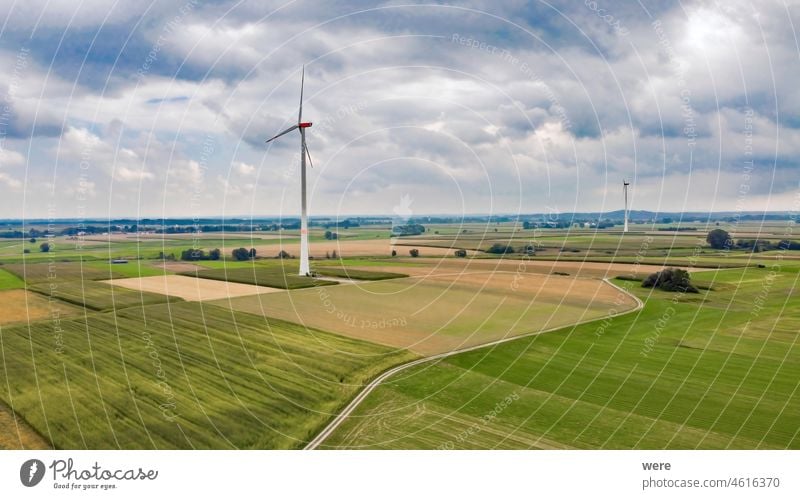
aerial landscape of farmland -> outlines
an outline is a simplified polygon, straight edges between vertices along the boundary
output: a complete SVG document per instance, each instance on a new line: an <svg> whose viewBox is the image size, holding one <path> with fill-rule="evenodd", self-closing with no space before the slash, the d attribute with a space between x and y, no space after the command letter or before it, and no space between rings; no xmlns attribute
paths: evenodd
<svg viewBox="0 0 800 499"><path fill-rule="evenodd" d="M371 225L347 230L326 253L311 251L313 278L298 277L291 249L296 236L290 229L262 235L259 231L197 234L190 249L183 237L126 235L48 237L49 252L23 253L27 240L1 249L4 307L0 317L4 366L0 381L5 419L3 445L9 448L305 448L380 372L412 363L384 380L316 446L330 448L798 448L796 385L800 370L795 339L799 322L796 287L800 260L783 236L788 223L741 224L730 237L757 235L770 249L713 249L703 236L717 224L685 223L681 231L662 230L670 224L639 224L629 232L575 228L527 228L517 221L478 224L428 224L421 235L396 237L389 226ZM695 292L675 293L641 285L645 276L668 267L688 270ZM242 261L231 256L241 247L259 249ZM312 229L310 241L324 240L324 229ZM483 418L499 402L503 408L488 421ZM183 261L175 257L188 249L195 251ZM429 253L429 248L446 249L449 254ZM200 259L199 254L219 254L216 259ZM489 251L502 244L501 255Z"/></svg>
<svg viewBox="0 0 800 499"><path fill-rule="evenodd" d="M800 49L798 0L659 1L313 0L0 1L0 422L0 497L32 499L57 494L141 497L293 497L357 499L427 497L800 497L800 270Z"/></svg>

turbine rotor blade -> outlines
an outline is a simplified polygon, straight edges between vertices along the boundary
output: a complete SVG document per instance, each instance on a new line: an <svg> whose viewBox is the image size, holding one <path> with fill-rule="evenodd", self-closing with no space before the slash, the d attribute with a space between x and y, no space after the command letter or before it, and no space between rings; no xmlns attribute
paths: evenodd
<svg viewBox="0 0 800 499"><path fill-rule="evenodd" d="M293 125L293 126L287 129L271 138L265 141L268 143L292 131L300 127L298 126L300 125Z"/></svg>
<svg viewBox="0 0 800 499"><path fill-rule="evenodd" d="M302 122L302 116L303 98L304 76L304 64L303 66L301 76L301 88L300 101L298 119L298 123Z"/></svg>

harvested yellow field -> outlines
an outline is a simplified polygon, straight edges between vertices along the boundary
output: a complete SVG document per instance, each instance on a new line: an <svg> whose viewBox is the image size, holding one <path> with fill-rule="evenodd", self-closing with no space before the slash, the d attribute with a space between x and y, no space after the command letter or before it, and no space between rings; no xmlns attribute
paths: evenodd
<svg viewBox="0 0 800 499"><path fill-rule="evenodd" d="M3 305L0 309L0 325L32 321L37 321L52 318L59 318L76 314L81 309L57 300L51 303L48 298L36 293L30 292L23 289L12 290L0 291L0 301Z"/></svg>
<svg viewBox="0 0 800 499"><path fill-rule="evenodd" d="M285 291L281 289L276 288L198 278L179 275L164 275L138 278L116 279L104 281L110 284L138 291L154 293L182 298L187 301L200 301L221 299Z"/></svg>
<svg viewBox="0 0 800 499"><path fill-rule="evenodd" d="M48 442L23 420L16 415L8 406L0 401L0 450L30 450L47 449L51 448Z"/></svg>

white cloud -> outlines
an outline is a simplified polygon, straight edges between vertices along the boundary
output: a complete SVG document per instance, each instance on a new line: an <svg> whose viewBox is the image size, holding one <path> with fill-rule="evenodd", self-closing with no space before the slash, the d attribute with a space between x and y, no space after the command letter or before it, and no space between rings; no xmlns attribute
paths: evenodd
<svg viewBox="0 0 800 499"><path fill-rule="evenodd" d="M682 6L653 5L648 17L636 4L605 6L628 32L622 36L582 2L554 4L564 14L525 2L494 3L482 0L464 4L492 15L448 6L393 7L362 12L360 2L252 2L197 5L166 30L165 25L186 2L158 2L131 33L144 7L123 5L112 8L89 1L76 10L65 2L50 3L41 26L65 26L74 13L79 27L96 26L109 14L102 36L128 37L134 41L120 54L90 54L86 64L108 67L117 55L110 90L72 84L32 53L11 101L21 130L40 123L56 133L66 126L57 146L49 137L33 137L31 150L53 152L26 157L33 189L56 163L63 190L88 160L98 209L122 212L160 210L171 215L213 214L214 210L260 214L297 212L298 139L295 134L267 146L263 140L296 120L300 64L307 63L304 118L314 122L307 135L315 168L309 172L314 213L386 211L381 193L413 196L416 211L541 211L556 204L561 211L615 209L618 180L625 176L638 184L638 208L673 210L703 202L702 187L718 196L713 205L725 206L742 167L746 108L753 109L751 152L758 163L749 199L779 210L787 186L771 179L788 179L800 164L800 99L795 82L800 66L786 9L769 4L696 2ZM31 1L12 16L20 27L32 25L45 4ZM151 48L159 44L158 59L143 77L134 77ZM474 48L452 41L454 31L497 49ZM690 122L699 135L692 148L683 132ZM7 47L0 54L3 63L13 68L15 52ZM676 198L691 181L692 190L686 204ZM4 73L0 83L10 85L10 72Z"/></svg>
<svg viewBox="0 0 800 499"><path fill-rule="evenodd" d="M240 175L246 177L250 177L255 175L257 170L255 166L241 161L237 161L232 164L232 168Z"/></svg>

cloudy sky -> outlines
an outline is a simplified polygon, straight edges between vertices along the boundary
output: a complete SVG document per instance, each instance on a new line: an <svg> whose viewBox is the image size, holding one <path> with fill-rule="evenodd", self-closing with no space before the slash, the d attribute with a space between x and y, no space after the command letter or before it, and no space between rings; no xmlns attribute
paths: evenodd
<svg viewBox="0 0 800 499"><path fill-rule="evenodd" d="M306 67L305 119L315 122L307 137L314 164L309 177L312 215L389 214L409 198L411 213L514 213L620 210L622 178L631 180L633 208L655 210L795 210L800 208L800 41L800 4L795 0L723 2L475 0L442 4L388 1L203 1L5 0L0 6L0 200L1 218L297 215L299 208L299 136L293 133L267 146L263 141L296 121L301 67Z"/></svg>

